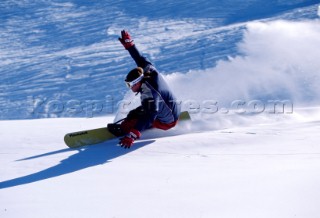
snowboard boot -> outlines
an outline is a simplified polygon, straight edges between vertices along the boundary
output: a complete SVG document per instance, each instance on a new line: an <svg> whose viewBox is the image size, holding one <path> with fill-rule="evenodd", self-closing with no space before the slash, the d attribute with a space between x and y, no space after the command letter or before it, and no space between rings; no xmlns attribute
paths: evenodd
<svg viewBox="0 0 320 218"><path fill-rule="evenodd" d="M124 119L115 123L109 124L107 126L108 130L114 135L117 137L123 136L127 134L131 131L131 129L135 128L135 126L138 121L138 119L126 119L128 118ZM118 123L122 121L122 123L120 124Z"/></svg>
<svg viewBox="0 0 320 218"><path fill-rule="evenodd" d="M124 136L126 134L121 128L121 124L117 124L111 123L112 124L108 124L107 127L110 132L117 137Z"/></svg>

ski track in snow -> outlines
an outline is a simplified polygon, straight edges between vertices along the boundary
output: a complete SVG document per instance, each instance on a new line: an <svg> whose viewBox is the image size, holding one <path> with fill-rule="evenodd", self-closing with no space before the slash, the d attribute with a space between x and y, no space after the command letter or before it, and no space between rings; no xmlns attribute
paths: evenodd
<svg viewBox="0 0 320 218"><path fill-rule="evenodd" d="M49 104L53 101L58 101L64 108L71 101L79 101L83 108L89 107L86 101L98 101L104 103L102 111L96 109L101 116L115 111L117 103L121 100L126 88L123 84L123 77L134 65L133 61L128 61L129 56L123 49L117 39L121 29L126 28L130 30L138 46L155 64L159 70L165 74L180 73L186 73L190 71L208 69L216 66L216 62L238 55L237 43L241 41L247 24L253 20L248 14L231 22L230 18L249 13L241 11L259 7L258 1L247 1L246 4L225 3L216 5L211 2L205 2L201 5L189 3L191 7L196 7L204 11L199 15L195 9L190 15L189 8L179 1L167 5L153 8L153 2L143 3L137 3L136 7L146 7L150 10L143 16L131 16L133 8L129 7L125 11L121 10L124 3L122 1L112 4L106 2L89 5L82 3L43 1L38 2L26 1L22 2L14 1L1 3L3 10L0 43L0 64L4 77L1 86L0 103L4 106L1 110L1 119L21 119L43 117L80 116L87 116L85 109L75 114L65 110L57 109ZM259 20L272 20L276 19L297 20L316 17L316 6L295 9L301 2L296 1L289 4L277 2L279 7L273 9L269 4L265 4L265 10L271 14L260 15ZM179 16L168 16L170 7L179 7ZM37 105L40 100L47 108ZM222 11L219 7L225 7L229 10ZM28 26L24 24L27 19ZM108 99L113 99L111 104Z"/></svg>

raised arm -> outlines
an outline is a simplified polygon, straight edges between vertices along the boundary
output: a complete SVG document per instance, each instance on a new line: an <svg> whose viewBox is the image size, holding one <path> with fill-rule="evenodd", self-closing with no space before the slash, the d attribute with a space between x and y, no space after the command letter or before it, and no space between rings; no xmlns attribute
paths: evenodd
<svg viewBox="0 0 320 218"><path fill-rule="evenodd" d="M152 63L147 60L147 58L142 55L136 47L130 35L126 30L122 30L121 32L121 36L119 39L119 40L126 50L128 50L131 56L134 60L136 63L138 67L142 67L144 70L148 65L152 65Z"/></svg>

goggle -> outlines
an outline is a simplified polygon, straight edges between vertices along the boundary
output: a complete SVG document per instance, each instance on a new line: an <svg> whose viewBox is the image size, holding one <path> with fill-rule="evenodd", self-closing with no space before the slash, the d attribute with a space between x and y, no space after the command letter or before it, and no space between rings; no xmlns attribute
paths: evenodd
<svg viewBox="0 0 320 218"><path fill-rule="evenodd" d="M126 82L126 85L129 87L127 88L131 88L142 80L144 76L142 75L140 76L136 79L130 82Z"/></svg>

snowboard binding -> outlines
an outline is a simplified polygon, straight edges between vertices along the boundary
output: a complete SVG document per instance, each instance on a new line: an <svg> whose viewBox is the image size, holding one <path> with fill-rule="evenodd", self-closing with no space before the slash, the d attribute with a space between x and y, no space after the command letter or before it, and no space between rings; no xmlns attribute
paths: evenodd
<svg viewBox="0 0 320 218"><path fill-rule="evenodd" d="M117 137L119 137L124 135L126 134L122 131L121 126L120 124L116 124L112 123L113 124L108 124L107 127L110 132Z"/></svg>

